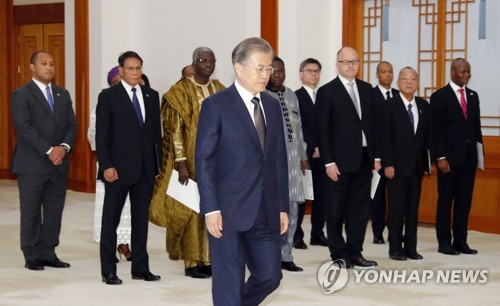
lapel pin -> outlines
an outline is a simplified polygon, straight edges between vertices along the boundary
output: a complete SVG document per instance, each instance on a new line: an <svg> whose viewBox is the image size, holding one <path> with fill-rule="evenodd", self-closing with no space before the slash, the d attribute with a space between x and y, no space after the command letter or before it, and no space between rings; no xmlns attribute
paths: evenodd
<svg viewBox="0 0 500 306"><path fill-rule="evenodd" d="M471 91L470 95L473 96L473 93Z"/></svg>
<svg viewBox="0 0 500 306"><path fill-rule="evenodd" d="M57 96L60 96L60 93L56 93Z"/></svg>
<svg viewBox="0 0 500 306"><path fill-rule="evenodd" d="M149 97L148 93L147 95L146 93L146 97Z"/></svg>

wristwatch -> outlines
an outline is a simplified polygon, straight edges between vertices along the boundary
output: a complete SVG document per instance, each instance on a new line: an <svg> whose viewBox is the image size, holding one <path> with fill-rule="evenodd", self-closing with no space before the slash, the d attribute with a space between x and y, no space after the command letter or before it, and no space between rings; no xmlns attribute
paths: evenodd
<svg viewBox="0 0 500 306"><path fill-rule="evenodd" d="M61 144L61 145L63 148L66 154L67 154L69 153L71 149L70 148L67 144Z"/></svg>

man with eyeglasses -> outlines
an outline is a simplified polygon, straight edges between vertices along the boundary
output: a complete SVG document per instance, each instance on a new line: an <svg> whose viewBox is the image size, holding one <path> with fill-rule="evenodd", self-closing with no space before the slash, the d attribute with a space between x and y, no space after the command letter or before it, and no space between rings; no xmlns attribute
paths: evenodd
<svg viewBox="0 0 500 306"><path fill-rule="evenodd" d="M159 166L161 162L161 129L158 92L149 87L140 85L142 73L143 60L136 52L128 51L119 56L118 61L121 79L119 84L102 90L98 97L96 112L96 149L99 165L98 178L104 182L105 186L100 245L100 254L102 281L109 285L119 285L123 282L117 275L116 269L117 229L127 193L130 199L132 264L131 269L132 279L141 279L147 281L158 281L161 277L150 272L149 265L149 256L147 252L148 226L148 212L156 177L159 175Z"/></svg>
<svg viewBox="0 0 500 306"><path fill-rule="evenodd" d="M327 246L327 240L323 231L325 223L325 186L326 178L324 166L320 160L320 153L318 147L316 122L314 112L316 105L317 86L319 82L322 67L320 62L313 58L307 58L300 64L299 73L303 86L295 92L297 96L299 103L304 139L307 144L307 155L313 178L313 184L314 198L311 209L311 222L310 245ZM299 206L299 211L297 229L294 236L294 247L298 249L308 249L304 241L304 233L301 226L305 211L305 203Z"/></svg>
<svg viewBox="0 0 500 306"><path fill-rule="evenodd" d="M216 58L213 51L207 47L197 47L193 53L193 61L194 75L180 80L169 89L163 96L161 104L161 114L163 121L163 156L164 162L161 172L161 178L157 180L150 209L150 219L153 223L167 228L166 235L166 248L171 260L184 260L185 275L194 278L209 278L211 274L210 258L208 250L208 240L202 217L197 213L166 194L167 189L173 170L178 171L178 179L181 184L188 184L189 179L196 180L194 159L196 136L200 111L203 101L211 95L225 88L218 80L210 78L215 69Z"/></svg>
<svg viewBox="0 0 500 306"><path fill-rule="evenodd" d="M384 244L383 232L386 225L386 207L387 203L386 192L386 180L384 175L380 172L380 180L376 190L376 192L370 204L370 213L373 235L373 244ZM386 61L381 61L376 68L376 76L378 80L378 84L373 88L373 99L377 109L381 109L387 100L396 96L400 92L396 89L391 87L393 80L393 69L392 64ZM380 114L375 117L381 118L383 114Z"/></svg>
<svg viewBox="0 0 500 306"><path fill-rule="evenodd" d="M281 251L282 269L295 272L304 270L293 262L292 248L293 240L298 218L298 205L305 202L305 195L303 185L303 178L305 174L305 170L309 168L306 152L306 144L304 141L298 100L294 92L289 88L283 85L286 77L285 65L281 57L275 56L273 60L273 65L274 71L271 75L266 88L268 93L280 102L282 109L284 128L285 126L287 156L288 158L288 175L289 197L290 208L289 209L289 228L282 240Z"/></svg>
<svg viewBox="0 0 500 306"><path fill-rule="evenodd" d="M372 98L372 88L370 84L355 78L359 67L359 56L357 51L350 47L344 47L338 51L336 64L339 74L337 78L319 88L317 98L316 116L318 123L318 133L320 157L329 178L327 192L326 218L328 241L332 260L343 260L348 268L353 265L365 267L372 267L377 265L376 261L367 260L362 256L363 245L368 218L372 170L378 171L381 166L376 149L374 125L374 104ZM342 233L345 222L346 240Z"/></svg>
<svg viewBox="0 0 500 306"><path fill-rule="evenodd" d="M232 61L236 79L232 86L207 98L202 105L196 140L196 172L201 201L200 206L208 232L213 270L212 287L213 302L215 306L238 305L258 305L279 286L282 277L281 266L281 235L287 231L289 206L287 160L281 105L264 91L272 70L273 50L267 41L260 38L248 38L239 43L232 52ZM251 274L245 278L246 267Z"/></svg>
<svg viewBox="0 0 500 306"><path fill-rule="evenodd" d="M394 260L404 260L408 259L419 260L424 259L417 251L417 235L418 213L423 173L429 173L428 151L431 145L431 119L430 108L427 101L414 95L419 85L418 73L412 67L405 67L400 71L397 83L400 90L400 94L382 104L381 148L382 162L384 169L384 175L387 179L388 205L388 213L387 224L389 232L389 257Z"/></svg>

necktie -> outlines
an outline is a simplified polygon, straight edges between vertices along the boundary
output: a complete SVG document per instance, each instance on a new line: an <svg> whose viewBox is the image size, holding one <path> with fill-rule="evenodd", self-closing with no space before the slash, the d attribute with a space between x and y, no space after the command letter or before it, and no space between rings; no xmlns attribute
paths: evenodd
<svg viewBox="0 0 500 306"><path fill-rule="evenodd" d="M136 88L132 88L133 95L132 100L134 108L136 112L137 118L141 127L143 126L143 118L139 102L138 98L136 94Z"/></svg>
<svg viewBox="0 0 500 306"><path fill-rule="evenodd" d="M292 142L293 137L291 124L290 119L290 117L288 109L286 105L284 97L283 92L279 91L277 92L279 97L279 98L282 109L288 137L288 141L291 142Z"/></svg>
<svg viewBox="0 0 500 306"><path fill-rule="evenodd" d="M413 132L414 130L414 118L412 110L412 105L411 102L408 106L408 114L410 121Z"/></svg>
<svg viewBox="0 0 500 306"><path fill-rule="evenodd" d="M391 98L390 93L390 91L386 91L386 100L390 99Z"/></svg>
<svg viewBox="0 0 500 306"><path fill-rule="evenodd" d="M313 103L317 102L316 101L317 93L317 91L313 91Z"/></svg>
<svg viewBox="0 0 500 306"><path fill-rule="evenodd" d="M53 113L54 111L54 104L52 95L50 90L50 86L47 86L46 88L47 98L49 106L52 111Z"/></svg>
<svg viewBox="0 0 500 306"><path fill-rule="evenodd" d="M460 88L458 90L460 94L460 103L465 120L467 120L467 102L466 104L464 89Z"/></svg>
<svg viewBox="0 0 500 306"><path fill-rule="evenodd" d="M253 97L251 101L254 105L254 117L255 125L262 150L264 150L265 138L266 129L265 122L262 110L259 103L259 98L255 97Z"/></svg>
<svg viewBox="0 0 500 306"><path fill-rule="evenodd" d="M354 92L354 88L353 87L354 81L348 83L349 87L349 94L355 107L357 113L360 118L361 118L360 113L358 102L356 96Z"/></svg>

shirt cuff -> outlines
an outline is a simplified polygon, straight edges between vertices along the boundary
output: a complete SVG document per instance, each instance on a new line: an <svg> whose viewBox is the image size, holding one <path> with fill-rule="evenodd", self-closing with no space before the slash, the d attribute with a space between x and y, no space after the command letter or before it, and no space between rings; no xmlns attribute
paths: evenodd
<svg viewBox="0 0 500 306"><path fill-rule="evenodd" d="M212 214L216 213L220 213L220 210L215 210L217 211L213 211L205 214L205 217Z"/></svg>
<svg viewBox="0 0 500 306"><path fill-rule="evenodd" d="M187 160L187 157L183 157L179 158L176 158L175 161L176 162Z"/></svg>
<svg viewBox="0 0 500 306"><path fill-rule="evenodd" d="M59 144L64 148L65 152L68 153L71 151L71 148L68 144L64 143Z"/></svg>
<svg viewBox="0 0 500 306"><path fill-rule="evenodd" d="M442 160L446 159L446 157L439 157L438 160Z"/></svg>
<svg viewBox="0 0 500 306"><path fill-rule="evenodd" d="M332 163L325 164L325 167L332 166L330 165L334 165L337 163L334 162Z"/></svg>

